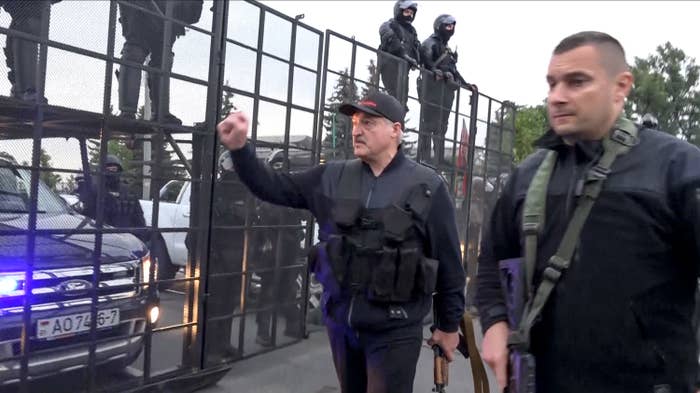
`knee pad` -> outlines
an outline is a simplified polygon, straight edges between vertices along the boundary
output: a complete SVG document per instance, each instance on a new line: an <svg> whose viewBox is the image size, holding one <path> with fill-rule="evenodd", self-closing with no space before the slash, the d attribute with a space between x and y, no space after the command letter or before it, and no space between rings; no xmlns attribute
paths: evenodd
<svg viewBox="0 0 700 393"><path fill-rule="evenodd" d="M127 60L142 64L146 58L147 54L146 50L142 46L127 42L124 45L121 52L122 58L123 60Z"/></svg>

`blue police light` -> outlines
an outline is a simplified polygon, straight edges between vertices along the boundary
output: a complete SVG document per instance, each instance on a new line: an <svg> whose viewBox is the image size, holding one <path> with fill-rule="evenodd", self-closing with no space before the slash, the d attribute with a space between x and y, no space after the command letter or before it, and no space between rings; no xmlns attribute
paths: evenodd
<svg viewBox="0 0 700 393"><path fill-rule="evenodd" d="M12 278L0 278L0 295L3 295L8 294L18 289L18 281Z"/></svg>

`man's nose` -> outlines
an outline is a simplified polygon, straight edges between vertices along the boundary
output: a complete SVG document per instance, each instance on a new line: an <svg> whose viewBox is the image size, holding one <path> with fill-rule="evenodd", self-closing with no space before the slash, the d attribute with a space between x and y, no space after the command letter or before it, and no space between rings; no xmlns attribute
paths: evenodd
<svg viewBox="0 0 700 393"><path fill-rule="evenodd" d="M353 136L358 136L362 134L362 128L357 125L353 125L352 131L351 134Z"/></svg>
<svg viewBox="0 0 700 393"><path fill-rule="evenodd" d="M547 99L548 104L556 106L566 103L568 100L568 95L566 90L563 84L559 83L550 88L550 90Z"/></svg>

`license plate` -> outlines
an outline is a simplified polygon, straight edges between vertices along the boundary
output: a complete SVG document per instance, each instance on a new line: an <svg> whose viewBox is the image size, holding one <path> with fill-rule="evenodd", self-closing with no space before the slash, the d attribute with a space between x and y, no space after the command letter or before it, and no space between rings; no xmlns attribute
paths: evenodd
<svg viewBox="0 0 700 393"><path fill-rule="evenodd" d="M72 335L90 330L91 322L91 312L75 314L37 320L37 338L42 339L54 339ZM107 328L119 324L120 319L119 308L113 308L115 309L98 310L96 320L98 329Z"/></svg>

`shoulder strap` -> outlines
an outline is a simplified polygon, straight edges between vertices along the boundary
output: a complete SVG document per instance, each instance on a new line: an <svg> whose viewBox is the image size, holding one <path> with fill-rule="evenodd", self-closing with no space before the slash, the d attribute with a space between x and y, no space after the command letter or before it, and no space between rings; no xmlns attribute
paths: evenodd
<svg viewBox="0 0 700 393"><path fill-rule="evenodd" d="M362 176L362 162L358 159L354 159L345 161L342 166L337 190L335 194L347 199L359 199L361 194Z"/></svg>
<svg viewBox="0 0 700 393"><path fill-rule="evenodd" d="M547 266L543 272L542 280L535 293L526 307L518 330L509 336L509 345L520 346L527 350L530 342L530 331L534 323L539 316L546 302L560 278L563 272L567 269L574 254L581 231L595 201L601 192L604 182L610 173L610 169L618 156L625 154L638 142L637 136L638 132L637 127L628 119L620 117L617 121L611 133L603 141L603 154L594 167L588 172L582 195L556 252L549 260ZM540 195L542 199L547 195ZM528 251L533 254L537 251ZM528 272L528 277L533 273ZM534 248L537 244L535 239Z"/></svg>
<svg viewBox="0 0 700 393"><path fill-rule="evenodd" d="M522 221L522 231L524 238L525 262L526 266L525 293L529 295L531 292L532 278L536 262L536 256L538 237L539 232L543 229L545 216L546 198L549 183L557 158L557 152L549 150L537 170L529 186L524 203Z"/></svg>

